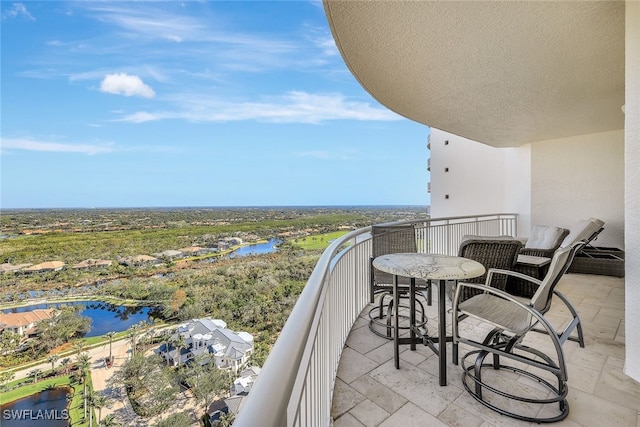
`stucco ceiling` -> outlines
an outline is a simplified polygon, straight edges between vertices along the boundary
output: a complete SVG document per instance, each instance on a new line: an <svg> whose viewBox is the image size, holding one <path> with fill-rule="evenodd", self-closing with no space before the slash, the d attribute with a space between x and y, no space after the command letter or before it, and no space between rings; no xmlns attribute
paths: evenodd
<svg viewBox="0 0 640 427"><path fill-rule="evenodd" d="M348 67L364 88L384 106L412 120L494 146L517 146L530 142L624 128L624 116L620 108L624 103L624 2L580 1L420 1L324 0L325 11L336 43Z"/></svg>

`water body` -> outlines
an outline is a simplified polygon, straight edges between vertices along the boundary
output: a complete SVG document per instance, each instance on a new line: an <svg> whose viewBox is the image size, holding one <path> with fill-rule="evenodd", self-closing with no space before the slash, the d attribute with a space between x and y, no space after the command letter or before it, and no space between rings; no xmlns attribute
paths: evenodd
<svg viewBox="0 0 640 427"><path fill-rule="evenodd" d="M67 387L61 387L48 390L46 390L24 398L15 401L0 405L0 424L3 427L65 427L69 426L67 407L68 402L66 396L72 391Z"/></svg>
<svg viewBox="0 0 640 427"><path fill-rule="evenodd" d="M270 253L277 251L276 245L281 242L277 239L273 238L268 241L269 242L247 245L239 248L231 253L229 257L234 257L252 255L256 255Z"/></svg>
<svg viewBox="0 0 640 427"><path fill-rule="evenodd" d="M57 307L61 305L81 305L86 307L79 313L92 319L91 330L85 335L86 337L99 336L111 331L118 332L126 330L131 326L142 321L152 321L152 319L161 317L161 309L157 307L147 306L126 306L118 305L102 301L73 301L75 302L40 304L3 310L4 313L13 313L30 311L36 309L45 309L52 306Z"/></svg>

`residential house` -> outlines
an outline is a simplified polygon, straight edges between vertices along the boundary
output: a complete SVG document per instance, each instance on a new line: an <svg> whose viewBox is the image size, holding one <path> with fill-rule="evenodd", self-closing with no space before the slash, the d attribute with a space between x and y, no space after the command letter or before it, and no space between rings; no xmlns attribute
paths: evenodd
<svg viewBox="0 0 640 427"><path fill-rule="evenodd" d="M181 325L169 341L169 345L164 344L158 349L158 353L166 360L171 361L174 366L189 362L198 355L205 354L214 356L214 364L221 369L229 369L236 373L245 366L254 348L253 336L246 332L234 332L226 327L226 322L219 319L200 318ZM185 348L179 348L175 345L178 335L182 336L185 344Z"/></svg>
<svg viewBox="0 0 640 427"><path fill-rule="evenodd" d="M211 252L211 248L205 248L197 246L193 246L189 247L183 248L178 249L186 255L184 256L194 256L203 255L208 253Z"/></svg>
<svg viewBox="0 0 640 427"><path fill-rule="evenodd" d="M210 422L212 423L220 418L224 414L238 414L239 411L246 398L246 395L234 395L227 398L214 401L209 408L208 413L210 417Z"/></svg>
<svg viewBox="0 0 640 427"><path fill-rule="evenodd" d="M162 261L155 257L147 255L139 255L125 258L119 260L119 263L126 266L135 266L152 265L156 265L161 263Z"/></svg>
<svg viewBox="0 0 640 427"><path fill-rule="evenodd" d="M88 259L76 264L71 268L76 269L93 269L106 268L112 265L112 260L92 259Z"/></svg>
<svg viewBox="0 0 640 427"><path fill-rule="evenodd" d="M52 318L55 314L55 310L51 309L34 309L36 310L14 313L0 313L0 331L8 330L26 338L37 335L37 329L36 327L38 322Z"/></svg>
<svg viewBox="0 0 640 427"><path fill-rule="evenodd" d="M237 246L242 244L243 243L243 239L238 237L232 237L225 239L231 246Z"/></svg>
<svg viewBox="0 0 640 427"><path fill-rule="evenodd" d="M59 271L63 269L66 264L60 261L49 261L43 263L37 264L23 269L21 270L27 273L35 273L33 272L39 273L44 272Z"/></svg>
<svg viewBox="0 0 640 427"><path fill-rule="evenodd" d="M21 270L24 268L33 265L29 263L19 264L14 265L10 263L3 263L1 264L0 265L0 273L11 272L16 272Z"/></svg>
<svg viewBox="0 0 640 427"><path fill-rule="evenodd" d="M256 380L262 368L256 366L252 366L238 373L238 378L236 378L232 384L230 389L231 395L242 394L248 394Z"/></svg>
<svg viewBox="0 0 640 427"><path fill-rule="evenodd" d="M162 259L167 259L171 260L179 258L182 258L186 255L180 250L173 250L169 249L159 253L156 253L152 254L154 257Z"/></svg>
<svg viewBox="0 0 640 427"><path fill-rule="evenodd" d="M227 241L222 240L217 242L217 250L219 251L223 251L228 250L231 246L229 242Z"/></svg>

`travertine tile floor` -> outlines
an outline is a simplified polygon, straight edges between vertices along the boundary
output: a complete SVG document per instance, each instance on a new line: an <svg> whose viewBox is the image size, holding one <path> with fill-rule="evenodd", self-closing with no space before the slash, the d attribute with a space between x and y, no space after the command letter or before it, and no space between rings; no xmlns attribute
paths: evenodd
<svg viewBox="0 0 640 427"><path fill-rule="evenodd" d="M419 345L416 351L410 351L408 346L402 346L400 368L396 370L393 364L393 343L375 335L368 328L368 306L361 314L348 337L339 366L333 398L332 415L335 427L385 427L440 426L524 426L530 424L503 416L480 405L464 390L461 380L461 367L450 363L451 344L448 345L448 385L442 388L438 384L437 357L426 347ZM624 363L624 279L598 275L566 274L557 287L568 297L577 309L583 325L586 347L581 349L576 342L568 341L563 346L569 372L569 417L554 425L573 426L619 426L640 427L640 384L626 376L622 371ZM568 319L561 304L555 302L549 315L557 327ZM437 303L427 308L429 329L435 332ZM515 380L519 387L537 387L531 380L518 376ZM512 377L503 379L514 385L514 374L506 373ZM481 326L470 323L468 332ZM545 335L533 334L543 340ZM461 347L460 355L467 349Z"/></svg>

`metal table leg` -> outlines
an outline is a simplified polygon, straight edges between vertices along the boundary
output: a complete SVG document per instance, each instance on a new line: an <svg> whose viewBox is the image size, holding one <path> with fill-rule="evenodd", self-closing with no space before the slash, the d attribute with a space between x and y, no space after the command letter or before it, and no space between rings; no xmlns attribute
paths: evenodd
<svg viewBox="0 0 640 427"><path fill-rule="evenodd" d="M447 386L446 356L446 318L445 295L446 280L439 280L439 299L438 303L439 307L439 323L438 327L439 349L439 382L440 386Z"/></svg>

